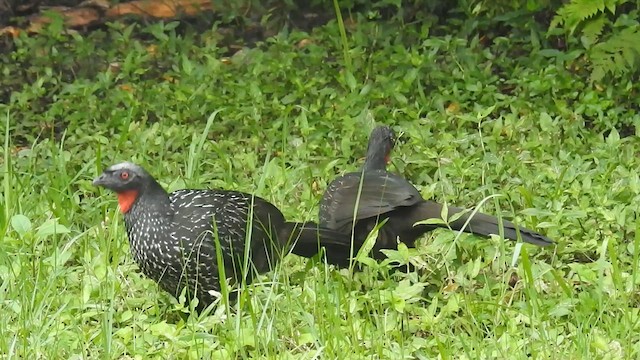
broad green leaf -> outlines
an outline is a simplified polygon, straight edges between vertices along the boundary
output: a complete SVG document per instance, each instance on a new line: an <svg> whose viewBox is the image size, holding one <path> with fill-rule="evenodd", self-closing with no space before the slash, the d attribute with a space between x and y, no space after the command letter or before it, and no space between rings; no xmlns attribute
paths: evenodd
<svg viewBox="0 0 640 360"><path fill-rule="evenodd" d="M11 225L14 230L21 236L23 236L28 232L31 230L32 226L31 221L25 216L21 214L15 214L11 219Z"/></svg>
<svg viewBox="0 0 640 360"><path fill-rule="evenodd" d="M50 219L38 227L36 234L36 238L43 238L51 235L58 234L66 234L70 232L70 231L67 227L63 225L58 223L57 219Z"/></svg>

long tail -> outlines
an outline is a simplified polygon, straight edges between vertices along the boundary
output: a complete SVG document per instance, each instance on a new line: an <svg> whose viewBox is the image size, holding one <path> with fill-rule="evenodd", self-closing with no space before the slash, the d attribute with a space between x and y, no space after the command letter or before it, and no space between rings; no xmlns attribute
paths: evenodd
<svg viewBox="0 0 640 360"><path fill-rule="evenodd" d="M300 223L290 222L286 222L279 235L282 240L287 242L287 247L294 254L308 258L312 257L319 253L319 249L323 247L339 253L349 254L350 248L350 235L322 227L312 222Z"/></svg>
<svg viewBox="0 0 640 360"><path fill-rule="evenodd" d="M467 211L464 215L448 224L453 230L461 230L465 232L488 237L492 234L500 234L500 227L498 219L496 217L478 212ZM503 219L502 221L504 238L512 240L518 240L518 230L522 241L539 246L548 246L554 244L553 240L541 234L534 231L517 225L509 221ZM432 201L424 201L419 204L414 205L414 211L412 211L412 217L419 217L423 219L434 218L441 218L442 205ZM455 214L465 211L465 209L448 206L448 217L450 218ZM468 224L464 226L469 218ZM440 225L439 226L446 227L446 225Z"/></svg>

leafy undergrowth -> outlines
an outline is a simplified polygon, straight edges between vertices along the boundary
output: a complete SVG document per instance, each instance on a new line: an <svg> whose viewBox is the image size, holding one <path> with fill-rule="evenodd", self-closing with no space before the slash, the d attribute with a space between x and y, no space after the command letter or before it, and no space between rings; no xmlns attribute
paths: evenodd
<svg viewBox="0 0 640 360"><path fill-rule="evenodd" d="M215 32L175 34L174 24L158 24L143 28L113 25L109 32L20 38L16 50L2 59L6 101L1 107L4 142L0 261L0 351L8 358L425 358L637 358L640 354L639 234L636 222L640 189L638 143L634 136L621 138L615 128L620 123L639 125L638 115L619 99L629 96L633 83L611 87L593 86L565 69L562 59L541 56L539 40L498 38L488 45L472 37L430 36L427 25L401 28L361 20L349 33L348 51L344 53L337 24L331 23L310 33L286 32L225 59L226 49L218 47ZM90 186L92 178L105 166L127 159L144 165L170 190L186 187L227 188L255 193L278 205L290 220L315 219L320 194L335 175L358 167L374 122L387 124L404 133L394 155L394 170L409 178L427 197L470 208L492 194L483 211L515 218L557 240L559 246L545 250L525 245L512 268L515 244L440 231L427 235L417 249L400 248L389 260L353 274L291 256L244 291L237 306L219 307L206 316L185 316L184 307L139 273L128 252L128 245L114 197ZM395 265L413 263L412 272ZM30 82L12 82L17 76Z"/></svg>

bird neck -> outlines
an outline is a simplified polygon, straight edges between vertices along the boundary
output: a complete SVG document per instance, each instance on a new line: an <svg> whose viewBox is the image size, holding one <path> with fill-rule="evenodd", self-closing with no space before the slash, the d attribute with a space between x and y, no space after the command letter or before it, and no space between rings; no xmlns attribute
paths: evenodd
<svg viewBox="0 0 640 360"><path fill-rule="evenodd" d="M369 147L363 168L364 171L385 170L388 162L388 152L381 148L375 148Z"/></svg>
<svg viewBox="0 0 640 360"><path fill-rule="evenodd" d="M119 194L119 200L121 196L126 200L128 196L134 199L127 199L130 203L126 212L123 208L123 211L125 218L138 218L144 215L144 217L155 216L166 216L171 213L171 205L168 193L153 179L148 185L139 190L134 190L132 194Z"/></svg>
<svg viewBox="0 0 640 360"><path fill-rule="evenodd" d="M123 214L125 224L133 257L142 268L143 272L154 279L159 280L152 271L145 267L148 260L149 253L158 252L158 247L163 244L163 240L170 236L171 231L174 227L174 214L168 194L159 184L155 183L140 190L139 194L129 211Z"/></svg>

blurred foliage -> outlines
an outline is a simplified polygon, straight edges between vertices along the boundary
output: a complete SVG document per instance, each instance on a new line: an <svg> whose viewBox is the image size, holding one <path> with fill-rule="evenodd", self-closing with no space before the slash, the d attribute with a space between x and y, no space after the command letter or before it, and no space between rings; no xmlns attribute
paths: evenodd
<svg viewBox="0 0 640 360"><path fill-rule="evenodd" d="M638 21L639 5L638 1L616 0L573 0L560 8L550 25L549 34L557 34L558 26L571 42L578 48L580 43L583 47L584 56L588 59L592 82L602 82L605 76L610 76L613 81L632 74L636 79L640 62L640 25Z"/></svg>
<svg viewBox="0 0 640 360"><path fill-rule="evenodd" d="M353 0L339 2L347 37L335 36L343 51L326 55L332 59L342 59L348 71L342 75L349 82L356 73L349 63L352 56L364 55L390 45L410 48L416 61L422 63L435 52L463 44L486 54L488 70L496 79L486 77L478 80L479 89L494 86L492 82L528 67L533 68L541 61L566 68L571 77L590 80L586 85L571 79L561 86L547 89L557 94L569 89L576 92L574 97L588 97L601 104L603 95L611 100L610 110L595 114L587 107L585 125L601 128L615 127L624 135L632 133L633 117L625 121L610 113L623 111L617 104L627 104L638 111L636 78L638 41L637 6L621 0L599 1L574 1L564 4L560 1L462 0L449 2L432 0L388 0L374 1ZM82 82L97 76L106 85L130 86L124 84L125 73L128 83L170 77L167 73L185 61L174 57L189 58L195 49L206 46L213 51L207 60L237 55L241 59L250 47L264 48L298 29L312 35L321 23L333 23L336 16L333 0L305 2L288 0L253 1L214 1L215 15L205 14L191 21L137 23L127 20L85 33L65 30L62 18L56 18L37 36L19 36L5 51L7 55L0 57L1 88L0 103L12 104L20 114L31 114L19 127L17 134L57 135L73 121L84 121L78 116L62 116L61 104L55 104L60 93L75 90ZM454 86L435 72L421 70L417 74L407 70L408 79L423 73L423 86L433 88ZM359 37L370 37L369 30L376 32L365 47L354 46ZM358 64L366 76L372 64L370 60ZM517 86L503 83L499 86L507 91L516 91ZM341 69L342 62L330 62L321 65ZM105 90L95 88L82 90L84 95ZM132 94L123 94L123 102L132 101ZM157 115L147 108L147 116L153 120ZM495 62L494 56L504 56L503 61ZM547 69L532 77L546 76ZM600 117L613 119L600 124ZM611 86L625 90L615 92ZM584 91L592 85L595 91Z"/></svg>
<svg viewBox="0 0 640 360"><path fill-rule="evenodd" d="M236 11L212 20L210 13L194 21L121 21L86 32L67 31L57 18L39 36L20 36L0 55L0 133L4 134L0 198L0 229L4 235L0 253L0 353L15 358L346 358L362 359L443 358L560 358L635 359L640 355L640 229L637 219L640 203L638 85L632 78L611 75L595 82L584 47L561 27L548 31L560 3L489 1L342 2L342 23L336 20L332 1L317 2L315 11L293 4L288 15L274 1L249 10L229 1ZM94 189L90 180L108 164L128 159L146 166L166 188L228 188L255 193L278 205L290 220L314 219L320 194L337 174L359 168L369 130L377 123L388 124L402 134L393 155L393 170L407 177L427 197L469 208L491 195L502 195L483 210L508 216L559 241L553 249L523 248L517 267L511 267L515 244L442 231L431 232L414 250L402 246L381 263L372 263L362 273L350 274L287 256L280 268L252 285L234 311L216 310L211 316L182 318L184 308L135 269L114 197ZM319 27L312 24L323 15L328 23ZM217 114L209 129L205 124L211 114ZM397 271L408 263L417 271Z"/></svg>

